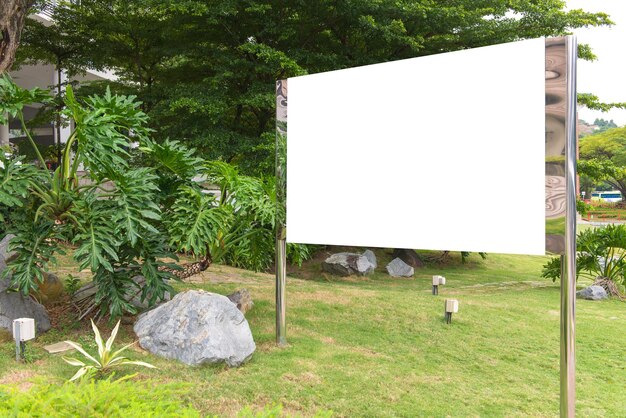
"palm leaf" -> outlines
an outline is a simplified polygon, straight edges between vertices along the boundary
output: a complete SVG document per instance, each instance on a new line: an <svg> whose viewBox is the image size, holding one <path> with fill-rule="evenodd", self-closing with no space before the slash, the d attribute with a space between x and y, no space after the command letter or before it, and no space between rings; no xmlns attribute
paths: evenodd
<svg viewBox="0 0 626 418"><path fill-rule="evenodd" d="M102 337L101 336L99 330L93 321L93 319L90 319L92 328L94 332L95 337L95 341L98 348L98 353L102 363L104 364L105 362L105 349Z"/></svg>
<svg viewBox="0 0 626 418"><path fill-rule="evenodd" d="M73 358L62 357L62 359L68 363L68 364L81 367L85 366L87 365L83 362L77 359Z"/></svg>
<svg viewBox="0 0 626 418"><path fill-rule="evenodd" d="M94 368L91 366L84 366L86 367L81 367L69 380L69 381L73 381L78 379L81 377L86 374L89 369Z"/></svg>
<svg viewBox="0 0 626 418"><path fill-rule="evenodd" d="M101 363L87 352L78 344L68 340L66 340L65 343L73 347L74 348L98 366L101 366Z"/></svg>
<svg viewBox="0 0 626 418"><path fill-rule="evenodd" d="M112 347L112 345L115 339L118 332L121 321L118 320L117 324L116 325L112 331L110 336L106 343L106 348L105 346L106 351L110 351Z"/></svg>

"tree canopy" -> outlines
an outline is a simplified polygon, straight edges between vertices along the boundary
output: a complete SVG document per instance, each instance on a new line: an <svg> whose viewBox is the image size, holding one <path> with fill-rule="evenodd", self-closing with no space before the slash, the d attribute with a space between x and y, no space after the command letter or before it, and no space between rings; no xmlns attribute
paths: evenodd
<svg viewBox="0 0 626 418"><path fill-rule="evenodd" d="M580 142L580 153L579 172L597 182L606 182L613 188L620 191L626 197L626 127L620 128L614 128L592 135L582 138Z"/></svg>
<svg viewBox="0 0 626 418"><path fill-rule="evenodd" d="M72 61L72 65L114 69L120 80L110 88L120 93L135 93L143 103L141 108L150 116L158 141L169 137L196 147L208 158L219 158L238 164L244 172L261 175L271 173L273 164L274 84L276 80L299 75L477 47L535 37L565 35L573 28L612 24L605 13L588 13L581 10L564 11L565 1L545 0L419 0L325 0L310 2L295 0L160 0L112 1L84 0L75 4L64 3L53 14L60 28L73 27L71 31L89 42L89 49ZM29 21L24 38L33 46L41 28ZM579 53L583 58L594 59L590 48L583 44ZM33 48L24 48L24 59L33 54ZM83 90L86 94L102 88L95 85Z"/></svg>

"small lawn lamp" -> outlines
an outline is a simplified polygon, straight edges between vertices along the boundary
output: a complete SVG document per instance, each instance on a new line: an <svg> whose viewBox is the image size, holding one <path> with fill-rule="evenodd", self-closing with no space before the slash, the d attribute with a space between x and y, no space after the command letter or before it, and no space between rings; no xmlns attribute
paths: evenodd
<svg viewBox="0 0 626 418"><path fill-rule="evenodd" d="M441 285L445 285L446 281L445 277L438 275L434 275L432 279L432 294L434 295L438 295L438 286Z"/></svg>
<svg viewBox="0 0 626 418"><path fill-rule="evenodd" d="M16 360L19 361L24 359L25 345L27 341L35 338L35 324L34 319L30 318L18 318L13 321L13 334L16 344Z"/></svg>
<svg viewBox="0 0 626 418"><path fill-rule="evenodd" d="M450 324L452 320L452 313L454 313L458 312L458 300L454 299L446 299L445 302L445 317L446 323Z"/></svg>

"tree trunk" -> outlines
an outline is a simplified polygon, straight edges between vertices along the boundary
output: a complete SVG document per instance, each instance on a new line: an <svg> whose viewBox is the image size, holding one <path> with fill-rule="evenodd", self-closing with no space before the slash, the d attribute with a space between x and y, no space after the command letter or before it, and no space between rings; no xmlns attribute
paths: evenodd
<svg viewBox="0 0 626 418"><path fill-rule="evenodd" d="M14 60L16 51L19 44L20 37L25 21L30 9L36 0L0 0L0 74L9 70Z"/></svg>

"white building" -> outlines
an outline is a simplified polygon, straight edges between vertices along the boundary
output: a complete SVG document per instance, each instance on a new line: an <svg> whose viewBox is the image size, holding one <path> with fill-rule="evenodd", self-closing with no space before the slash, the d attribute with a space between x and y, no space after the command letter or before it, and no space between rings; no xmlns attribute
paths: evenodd
<svg viewBox="0 0 626 418"><path fill-rule="evenodd" d="M44 89L50 89L59 84L58 73L54 65L39 65L24 65L19 69L10 73L15 83L24 88L30 89L37 87ZM66 142L71 131L71 120L65 127L61 126L60 138L57 138L58 133L53 122L35 127L32 131L35 141L40 145L47 146ZM10 142L15 143L25 139L20 122L12 119L8 125L0 125L0 145L5 145ZM104 72L93 70L87 70L85 75L74 77L71 81L88 82L102 80L115 80L113 72ZM29 16L47 26L55 24L49 12L45 10ZM40 106L31 106L24 109L25 120L31 120L38 112ZM68 81L63 71L60 78L62 83ZM47 2L53 7L56 0Z"/></svg>

